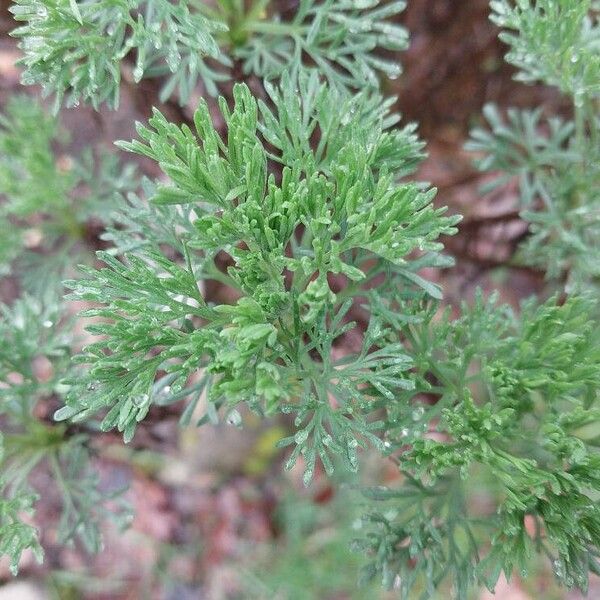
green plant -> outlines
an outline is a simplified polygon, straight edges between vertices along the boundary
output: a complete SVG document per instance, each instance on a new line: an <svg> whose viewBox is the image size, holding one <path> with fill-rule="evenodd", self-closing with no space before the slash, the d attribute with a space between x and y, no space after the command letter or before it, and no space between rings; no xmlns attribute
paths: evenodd
<svg viewBox="0 0 600 600"><path fill-rule="evenodd" d="M388 397L412 383L401 374L411 367L400 344L379 345L381 333L373 321L360 352L337 361L331 359L333 344L356 324L346 318L356 292L383 272L387 283L440 296L438 288L415 273L422 266L440 264L438 236L452 232L457 219L430 205L434 192L397 180L397 174L412 173L422 150L411 127L388 132L387 106L378 96L362 95L344 97L309 75L297 82L285 79L280 91L269 87L275 110L256 102L245 85L234 88L235 106L230 112L223 100L219 105L228 129L226 144L215 131L205 103L195 113L196 138L189 128L174 126L157 111L147 127L137 127L141 140L120 146L156 160L173 183L157 187L152 203L173 206L194 204L196 215L193 230L180 234L180 260L169 259L155 243L125 254L123 262L106 253L99 254L108 267L101 270L85 269L87 277L67 283L78 299L109 304L84 314L108 320L89 329L103 338L90 346L79 360L88 365L57 417L84 420L107 407L102 428L118 427L128 441L158 396L163 404L191 397L190 412L205 386L214 415L219 407L231 416L242 401L261 414L295 413L299 428L294 437L283 442L297 445L289 464L301 453L307 461L306 482L312 478L315 462L320 458L329 470L331 452L342 454L356 469L356 448L365 438L381 446L368 417L374 396ZM241 295L234 305L208 305L201 292L200 281L214 279L224 282ZM268 158L282 165L280 178L266 172ZM233 264L225 271L218 268L215 258L227 254ZM339 275L338 293L331 291L327 275ZM313 151L309 140L318 128L320 145ZM93 387L92 393L81 394L80 385ZM421 258L408 258L417 249Z"/></svg>
<svg viewBox="0 0 600 600"><path fill-rule="evenodd" d="M74 254L82 258L85 245L86 223L93 219L101 223L112 222L111 213L119 206L118 197L138 185L133 165L121 166L116 157L104 152L94 152L90 146L83 150L79 159L75 159L67 153L68 136L56 119L48 115L34 99L23 96L10 98L4 115L0 115L0 196L4 200L0 205L0 228L3 234L0 240L0 274L6 274L16 260L19 264L16 269L24 272L23 280L27 287L42 290L52 277L48 273L60 278L63 270L72 260Z"/></svg>
<svg viewBox="0 0 600 600"><path fill-rule="evenodd" d="M71 371L71 351L77 343L73 320L62 300L61 279L74 260L87 259L86 225L93 219L100 223L109 221L120 194L138 185L133 165L121 166L115 157L85 148L78 161L67 155L67 135L55 118L49 116L34 99L22 96L11 98L0 120L0 226L0 275L19 273L18 282L22 295L10 305L0 302L0 410L2 475L0 479L0 553L10 556L11 570L16 573L21 552L29 548L40 561L43 554L39 531L36 527L36 508L42 489L46 503L55 502L59 517L56 523L57 541L66 544L77 538L88 551L96 551L101 547L100 521L109 514L123 525L127 514L118 494L100 492L99 480L92 465L88 431L69 428L52 422L50 407L59 405L67 388L59 382ZM39 484L44 472L56 482L54 488Z"/></svg>
<svg viewBox="0 0 600 600"><path fill-rule="evenodd" d="M22 39L24 73L23 84L42 84L46 94L55 94L57 110L65 97L67 106L75 106L81 101L90 102L96 107L105 102L114 107L118 105L121 80L138 82L144 77L169 75L160 93L163 101L176 92L184 105L198 82L202 81L209 93L216 94L218 85L230 78L232 61L241 61L245 73L267 78L278 77L285 71L297 72L309 58L315 69L336 85L357 87L378 85L376 73L381 72L393 77L399 76L399 69L395 62L383 59L373 52L378 47L394 50L404 49L407 41L406 30L386 20L404 10L405 1L355 0L329 1L302 0L292 21L283 21L266 0L254 1L248 11L240 0L221 0L214 7L198 2L155 0L127 0L78 3L74 0L18 0L11 10L17 20L25 23L12 33Z"/></svg>
<svg viewBox="0 0 600 600"><path fill-rule="evenodd" d="M508 112L508 124L492 106L484 111L492 131L476 130L469 148L480 153L478 168L502 173L492 187L517 179L520 209L531 230L516 260L544 269L552 283L541 299L530 299L516 311L479 292L472 305L444 309L442 288L424 274L453 265L443 254L442 237L455 234L459 218L434 205L435 189L411 179L425 154L413 125L398 127L391 100L377 92L377 71L396 76L398 68L380 58L377 49L398 50L404 46L404 30L386 20L404 8L402 2L301 2L295 16L285 20L265 3L222 2L211 8L194 3L33 2L16 5L27 82L40 82L61 101L117 104L121 69L130 64L134 82L146 75L166 75L163 100L177 88L184 103L201 76L208 92L215 92L231 59L247 74L265 78L262 100L244 83L234 85L232 102L219 97L217 117L203 99L187 124L172 123L156 108L147 125L137 124L138 140L117 143L121 149L154 161L163 173L156 182L145 181L112 211L103 238L113 246L96 254L104 266L82 266L83 278L66 281L70 298L90 305L81 314L95 338L67 367L68 348L45 341L43 310L26 298L7 311L6 336L14 338L2 376L3 407L13 440L39 438L53 468L80 473L72 457L87 454L88 438L73 434L80 427L120 430L127 443L154 407L182 403L181 423L242 422L242 406L262 417L291 414L290 433L278 445L288 448L286 468L301 461L307 486L321 467L330 476L337 461L353 472L359 468L359 449L371 446L399 466L399 486L365 489L368 507L355 548L369 556L363 579L379 578L405 598L431 598L449 582L457 598L466 598L473 585L494 589L501 574L525 576L535 554L549 559L561 584L586 590L590 573L600 573L600 512L595 501L600 490L599 415L600 354L595 257L598 250L598 5L590 1L546 0L490 3L521 79L555 85L572 100L573 119L544 118L541 111ZM22 548L40 549L29 525L17 519L33 502L24 480L30 473L26 451L4 434L4 465L9 477L0 509L1 525L17 544L0 544L16 566ZM98 521L85 510L98 501L93 485L86 486L81 501L65 501L67 534ZM62 401L52 427L22 416L49 391ZM41 348L59 362L52 384L31 380L31 361ZM18 311L25 311L27 330L42 332L32 350L26 343L15 366L12 346L19 348ZM223 303L207 291L215 283L227 288L234 299ZM63 206L74 184L59 177L58 207ZM34 173L40 160L53 174L49 149L25 171ZM20 199L28 206L29 186L6 195ZM91 548L97 535L82 529ZM207 414L197 418L201 398Z"/></svg>
<svg viewBox="0 0 600 600"><path fill-rule="evenodd" d="M516 181L522 218L531 226L515 260L542 269L563 297L553 296L538 306L534 299L522 306L519 315L492 299L477 298L474 306L463 305L460 318L438 317L436 305L407 303L384 307L391 342L403 339L415 367L416 392L407 392L397 405L387 406L388 418L384 429L406 483L398 489L372 489L366 494L376 502L367 518L370 529L357 545L374 556L364 576L381 575L388 586L399 585L403 596L428 597L446 579L451 579L460 599L476 581L493 590L502 570L508 579L514 571L525 577L535 552L551 559L557 579L566 586L587 590L589 573L599 573L598 450L598 306L592 294L597 289L598 203L595 192L599 184L598 127L598 12L594 3L553 0L491 3L493 20L506 30L500 36L511 47L506 59L518 68L517 79L558 86L572 102L574 121L542 116L542 110L509 110L507 121L493 105L483 109L491 130L476 129L467 147L479 153L478 168L496 175L483 192ZM479 510L468 494L477 489L485 489ZM388 512L375 507L381 502L389 505Z"/></svg>
<svg viewBox="0 0 600 600"><path fill-rule="evenodd" d="M490 130L476 129L467 148L482 153L484 157L476 163L481 171L498 171L502 174L493 186L518 177L519 190L518 207L524 220L530 223L530 234L523 245L518 260L546 271L547 278L565 282L567 291L581 291L597 285L600 232L600 205L595 191L600 183L600 156L598 108L600 93L600 54L597 49L600 32L597 8L589 1L573 3L550 0L544 2L512 4L506 1L492 2L493 20L507 30L500 35L510 48L506 58L519 69L516 78L526 81L540 81L558 87L571 103L573 118L567 120L554 116L544 118L541 108L534 111L510 109L506 123L495 106L487 106L484 112Z"/></svg>
<svg viewBox="0 0 600 600"><path fill-rule="evenodd" d="M502 570L509 579L514 570L525 576L533 553L543 553L554 562L557 577L566 585L586 588L589 571L598 572L598 539L600 516L592 490L598 490L597 401L599 348L596 301L576 296L559 305L554 297L538 307L533 300L523 306L519 318L493 300L479 297L473 307L463 306L461 318L452 321L448 314L435 321L436 307L401 305L398 312L412 318L398 324L396 311L388 327L390 343L403 338L415 363L416 392L408 392L389 408L385 428L390 449L405 477L405 484L398 489L371 489L366 496L392 505L391 511L375 510L366 518L371 528L359 547L372 551L376 559L368 566L365 575L381 574L390 587L398 576L403 595L419 589L426 596L447 577L451 577L461 598L475 581L493 589ZM467 502L469 490L486 489L480 502Z"/></svg>
<svg viewBox="0 0 600 600"><path fill-rule="evenodd" d="M32 549L39 561L43 555L37 529L28 521L20 520L24 512L34 513L39 494L36 490L36 476L44 468L49 471L56 487L60 518L57 523L57 540L62 544L78 538L89 552L98 551L100 547L99 521L109 513L121 519L126 516L122 502L116 498L119 492L107 494L98 489L98 478L90 462L89 437L84 432L69 431L66 427L53 424L49 415L44 413L44 401L57 404L65 390L59 380L68 372L73 341L70 337L68 318L61 314L55 299L49 297L42 302L25 295L10 308L1 304L0 335L3 343L0 349L0 420L2 424L1 455L3 472L0 493L0 549L11 558L11 570L16 574L21 553L26 549ZM43 487L45 502L52 502L52 491L47 484Z"/></svg>

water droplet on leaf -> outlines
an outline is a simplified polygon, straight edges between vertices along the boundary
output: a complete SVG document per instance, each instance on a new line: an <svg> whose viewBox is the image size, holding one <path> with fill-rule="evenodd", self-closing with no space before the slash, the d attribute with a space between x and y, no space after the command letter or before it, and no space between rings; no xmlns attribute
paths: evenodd
<svg viewBox="0 0 600 600"><path fill-rule="evenodd" d="M423 417L425 410L422 406L419 406L414 409L412 413L412 417L413 421L418 421Z"/></svg>
<svg viewBox="0 0 600 600"><path fill-rule="evenodd" d="M237 427L241 427L242 421L242 419L240 414L236 409L232 409L227 416L226 420L227 424Z"/></svg>

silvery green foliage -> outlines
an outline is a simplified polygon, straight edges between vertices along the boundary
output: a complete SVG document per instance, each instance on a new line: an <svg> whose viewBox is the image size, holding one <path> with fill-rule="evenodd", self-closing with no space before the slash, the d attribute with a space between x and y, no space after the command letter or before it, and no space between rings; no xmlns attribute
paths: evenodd
<svg viewBox="0 0 600 600"><path fill-rule="evenodd" d="M0 273L5 273L13 260L22 252L25 244L24 230L14 226L17 220L26 218L44 209L53 214L55 220L60 221L61 215L65 215L66 197L67 191L74 185L72 172L59 170L56 164L56 158L51 145L61 140L56 121L48 117L35 102L25 97L14 97L8 102L5 113L0 116L0 193L2 200L0 204L0 227L3 233L0 237Z"/></svg>
<svg viewBox="0 0 600 600"><path fill-rule="evenodd" d="M38 500L38 496L31 493L24 492L10 498L0 497L0 556L7 556L10 561L10 570L13 575L17 575L22 552L30 549L38 562L42 562L44 554L38 539L38 532L36 528L24 520L24 515L30 515L33 511L33 504ZM4 484L0 480L0 489Z"/></svg>
<svg viewBox="0 0 600 600"><path fill-rule="evenodd" d="M590 2L572 2L557 0L545 0L536 2L517 2L515 6L506 2L492 2L495 21L509 30L501 38L512 46L507 59L521 69L519 76L527 81L541 81L559 87L573 103L573 120L544 116L541 108L533 111L510 109L505 119L495 106L487 106L484 111L488 128L474 130L467 148L483 154L477 165L479 169L499 174L492 187L517 179L519 192L517 205L524 220L530 223L530 234L520 248L518 261L544 270L549 278L564 282L567 290L576 291L597 285L600 272L600 200L597 193L600 182L600 158L598 100L600 92L600 27L597 21L597 9L592 11Z"/></svg>
<svg viewBox="0 0 600 600"><path fill-rule="evenodd" d="M18 0L11 9L16 20L24 23L12 33L20 39L24 56L22 63L26 68L23 78L24 84L41 84L46 94L55 94L57 109L65 98L67 106L77 105L81 101L90 103L97 108L103 101L112 106L118 106L123 61L133 50L136 56L131 78L137 82L150 70L165 70L172 73L172 87L177 87L185 101L198 78L212 78L212 71L205 65L204 57L219 57L219 48L213 36L216 32L226 30L225 26L206 17L194 10L183 0L173 3L166 0L93 0L78 2L74 0Z"/></svg>
<svg viewBox="0 0 600 600"><path fill-rule="evenodd" d="M280 77L286 71L294 77L301 68L315 71L327 79L330 85L359 89L369 86L378 87L380 72L395 80L402 70L396 60L386 60L376 53L376 49L392 51L406 50L409 36L404 28L389 20L403 11L406 5L404 0L388 2L377 0L329 0L322 2L311 0L301 0L290 21L284 21L277 15L273 20L247 19L239 33L246 36L243 42L234 47L233 54L242 61L244 72L271 79ZM268 8L269 2L262 1L257 4ZM303 55L308 56L309 62L303 59Z"/></svg>
<svg viewBox="0 0 600 600"><path fill-rule="evenodd" d="M505 59L519 69L518 78L527 82L541 81L560 88L563 93L572 95L579 104L587 97L600 95L600 30L598 6L591 0L497 0L492 0L490 4L492 9L492 20L504 30L499 37L511 47Z"/></svg>
<svg viewBox="0 0 600 600"><path fill-rule="evenodd" d="M36 524L36 505L42 496L49 503L53 494L59 498L59 516L55 525L59 543L70 543L77 538L88 551L98 551L101 545L99 523L109 513L104 503L118 501L98 490L98 478L89 463L88 438L39 417L39 408L49 402L59 402L66 389L58 382L71 369L70 348L75 341L69 332L74 322L65 318L59 297L60 277L74 256L82 256L80 244L88 219L107 220L118 195L135 184L134 170L120 165L106 154L98 161L88 148L77 161L61 153L67 142L65 131L30 97L13 97L0 119L0 274L13 273L21 288L31 291L10 305L0 304L0 425L2 432L2 450L0 460L0 555L8 555L12 572L16 573L22 552L29 548L40 561L44 553ZM55 481L56 488L36 489L37 478L45 473ZM26 238L30 233L38 236L41 253L28 251Z"/></svg>
<svg viewBox="0 0 600 600"><path fill-rule="evenodd" d="M162 101L175 94L184 105L200 81L208 93L216 95L220 84L230 78L233 61L241 61L245 73L267 78L279 78L284 71L294 74L306 67L323 75L334 85L353 88L378 85L378 73L396 77L400 67L378 55L378 50L398 50L407 48L406 30L388 20L404 10L405 2L373 0L302 0L290 21L282 20L268 1L258 0L247 7L240 1L220 0L215 4L182 0L174 2L166 0L17 0L11 11L22 25L13 31L25 56L21 62L25 68L23 84L41 84L45 93L55 95L57 109L64 102L68 107L84 102L98 108L103 102L113 107L118 106L121 83L124 78L137 83L144 77L165 76L161 95Z"/></svg>
<svg viewBox="0 0 600 600"><path fill-rule="evenodd" d="M108 223L121 195L139 185L133 165L121 165L116 157L105 152L93 152L91 148L85 148L77 159L66 154L67 133L60 125L57 119L49 115L35 99L25 96L16 96L9 99L4 114L0 114L0 247L0 274L6 274L15 260L20 263L18 269L28 290L44 289L34 281L46 281L48 273L58 275L69 261L69 255L82 250L73 246L82 241L85 225L90 219ZM27 235L39 238L37 244L52 257L46 256L40 265L40 255L27 251Z"/></svg>
<svg viewBox="0 0 600 600"><path fill-rule="evenodd" d="M437 319L437 306L424 298L423 303L386 301L376 315L391 315L386 327L388 343L405 342L405 350L414 365L414 389L402 392L392 403L384 403L388 416L384 426L388 450L396 459L405 481L398 488L376 488L365 491L373 510L364 518L365 535L356 546L373 557L363 573L366 578L381 577L387 588L399 583L402 598L432 597L437 587L451 581L457 598L465 598L475 584L493 590L502 571L509 579L515 570L525 577L536 553L551 560L557 577L562 584L586 590L590 572L600 573L600 510L595 500L600 488L600 460L596 425L599 417L600 353L597 300L587 297L572 297L560 306L554 297L538 307L532 299L523 306L519 317L508 307L479 295L473 307L463 304L460 317L453 320L448 312ZM481 495L480 503L473 500L477 489Z"/></svg>
<svg viewBox="0 0 600 600"><path fill-rule="evenodd" d="M456 319L428 299L406 301L391 290L376 303L372 312L384 323L389 343L402 341L413 366L414 387L381 406L387 413L385 441L404 478L401 486L366 490L372 510L364 519L365 534L355 544L372 559L363 572L366 578L379 577L387 587L399 586L401 598L433 598L439 587L452 586L454 597L463 600L475 585L493 591L501 574L527 576L530 563L543 557L550 561L557 580L566 587L587 591L590 573L600 574L600 512L596 501L600 488L600 458L597 429L599 415L600 354L597 294L600 230L597 192L600 179L597 106L598 82L598 25L590 3L554 0L492 1L493 19L508 30L501 38L512 47L506 58L520 69L519 78L559 86L572 100L574 120L544 116L543 110L508 110L506 118L492 105L483 110L490 128L474 130L469 148L480 153L476 166L495 175L485 189L496 189L510 182L516 185L521 215L531 226L516 260L541 268L568 294L538 303L532 298L517 312L479 294L473 306L463 305Z"/></svg>
<svg viewBox="0 0 600 600"><path fill-rule="evenodd" d="M543 269L549 279L563 281L568 290L575 291L597 285L600 272L598 265L600 258L600 205L595 191L600 183L600 154L593 135L577 136L573 122L554 117L543 119L540 110L533 111L510 109L506 121L494 106L487 106L484 112L489 124L489 130L479 129L472 132L472 138L467 147L484 155L477 163L478 169L498 175L486 188L495 188L516 179L518 183L518 205L522 218L530 224L529 235L521 245L516 260ZM589 124L595 131L599 123Z"/></svg>
<svg viewBox="0 0 600 600"><path fill-rule="evenodd" d="M222 411L232 422L239 419L237 409L242 402L260 414L294 413L297 432L281 444L295 446L287 466L303 454L308 484L318 459L330 471L332 453L342 455L351 469L357 469L356 449L368 442L383 447L374 432L381 424L371 416L374 398L388 398L413 385L407 373L411 366L400 344L382 344L382 329L373 321L365 337L362 350L335 360L334 345L356 325L348 316L356 291L384 273L409 295L419 289L439 298L440 289L417 274L420 267L439 264L440 235L453 233L456 220L431 204L435 191L397 178L415 171L423 149L411 127L389 130L388 102L375 95L347 96L323 84L313 74L270 89L273 108L255 100L245 85L235 86L233 110L219 102L228 133L222 139L214 128L205 102L194 115L195 131L170 123L157 111L147 126L137 126L140 139L120 146L156 160L170 180L154 189L153 204L171 208L172 219L180 220L182 207L195 210L190 226L178 228L179 241L170 244L180 258L164 252L162 233L145 227L138 235L151 237L119 258L100 252L105 269L84 269L86 278L70 282L74 297L103 304L84 313L107 319L88 330L102 337L87 347L79 360L88 366L75 378L92 392L75 387L57 417L81 421L104 411L103 429L118 428L128 441L153 404L188 399L192 408L206 388L211 419ZM234 304L213 304L204 297L202 282L214 279L228 284L240 297ZM268 160L281 165L279 176L267 173ZM215 258L228 255L232 266L222 270ZM319 132L318 148L311 146L311 137Z"/></svg>
<svg viewBox="0 0 600 600"><path fill-rule="evenodd" d="M0 420L2 430L0 460L0 555L9 555L12 571L16 574L22 552L30 548L40 562L43 552L35 522L35 506L43 494L44 502L49 503L54 494L59 500L59 516L55 524L58 543L64 544L77 540L91 553L101 549L100 523L106 516L121 522L126 515L122 502L117 499L118 492L107 494L99 490L99 479L91 466L87 435L70 432L63 426L41 418L36 411L41 403L62 398L66 388L59 381L70 368L70 348L73 343L66 318L60 311L55 299L49 297L42 302L26 295L11 306L0 305ZM37 473L48 472L54 485L36 489Z"/></svg>

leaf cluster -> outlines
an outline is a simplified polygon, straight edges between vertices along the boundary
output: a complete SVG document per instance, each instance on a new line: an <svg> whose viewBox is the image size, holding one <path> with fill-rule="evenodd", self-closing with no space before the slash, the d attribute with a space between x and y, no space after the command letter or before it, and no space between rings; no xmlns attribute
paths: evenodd
<svg viewBox="0 0 600 600"><path fill-rule="evenodd" d="M599 453L597 440L599 365L596 251L598 247L598 141L597 96L598 92L597 7L590 2L533 1L492 1L492 19L504 29L501 38L511 47L506 59L520 69L519 79L557 86L572 100L572 119L546 116L542 110L508 110L504 117L494 105L483 109L488 127L474 130L467 148L478 153L477 168L493 175L483 192L511 185L517 189L516 207L531 227L515 261L538 267L567 294L544 301L528 300L518 313L480 294L472 306L463 304L456 319L429 300L409 300L388 292L374 304L373 314L385 324L389 342L402 343L413 366L414 388L381 405L386 411L384 443L404 478L398 487L366 490L371 510L364 518L366 533L355 544L372 557L364 572L365 578L381 577L386 587L398 586L403 598L432 598L440 587L451 583L456 598L466 598L472 586L485 586L492 592L501 574L527 576L529 566L538 556L549 560L559 583L586 591L590 574L600 572L600 513L597 506Z"/></svg>
<svg viewBox="0 0 600 600"><path fill-rule="evenodd" d="M499 38L510 46L505 59L520 70L516 78L526 82L542 81L547 84L560 88L562 92L575 98L576 102L581 103L587 97L597 97L600 92L600 56L598 52L598 45L600 38L600 27L597 8L592 0L574 1L564 0L492 0L490 4L492 11L492 20L503 30Z"/></svg>
<svg viewBox="0 0 600 600"><path fill-rule="evenodd" d="M467 149L478 152L483 157L475 163L480 171L487 171L497 176L484 187L484 192L506 185L513 181L518 183L517 207L521 210L521 217L530 224L529 235L522 244L517 260L544 270L549 279L564 281L567 289L575 291L595 286L598 280L597 253L600 231L598 218L600 208L595 192L600 182L598 146L595 142L598 123L585 119L590 129L589 133L578 132L576 123L556 117L543 118L541 108L533 111L510 109L505 120L496 107L489 105L483 110L489 128L473 130Z"/></svg>
<svg viewBox="0 0 600 600"><path fill-rule="evenodd" d="M164 101L176 93L182 105L186 103L200 81L210 95L216 95L220 84L230 79L235 64L241 64L244 73L262 78L278 78L285 72L295 76L303 69L319 73L333 85L350 88L378 87L378 73L397 78L400 71L396 63L383 57L381 52L405 49L408 43L405 29L389 21L405 8L404 1L358 0L303 0L291 19L286 20L268 0L257 0L248 6L239 1L220 0L215 6L198 2L159 0L103 0L97 2L78 2L74 0L18 0L11 9L15 19L23 24L13 31L24 54L21 64L25 67L23 84L41 84L45 93L54 95L56 110L62 104L75 107L81 100L98 108L103 102L115 108L118 104L122 81L138 82L145 77L160 77L165 80L159 97Z"/></svg>
<svg viewBox="0 0 600 600"><path fill-rule="evenodd" d="M570 100L572 118L545 117L541 108L533 111L509 109L506 120L494 106L485 107L484 114L489 128L474 130L467 148L483 154L477 165L481 171L501 172L491 187L514 180L518 180L519 192L516 207L520 209L522 218L530 224L528 237L521 246L518 261L544 270L549 279L558 280L569 291L585 290L598 284L597 251L600 232L598 219L599 207L595 192L600 181L598 102L600 67L598 9L590 0L576 3L559 0L517 1L499 0L491 3L492 20L504 29L499 37L511 47L506 59L519 68L518 78L530 82L540 81L559 88Z"/></svg>
<svg viewBox="0 0 600 600"><path fill-rule="evenodd" d="M404 51L409 43L406 29L390 21L405 9L405 0L386 2L375 0L342 0L319 2L312 0L302 0L291 19L285 21L280 14L270 12L268 20L264 18L263 10L269 10L270 1L260 0L232 26L232 55L241 62L245 73L269 79L279 78L285 72L297 77L299 69L317 72L328 81L331 86L341 86L353 89L360 89L366 86L377 88L379 73L395 80L402 72L397 61L384 58L383 51Z"/></svg>
<svg viewBox="0 0 600 600"><path fill-rule="evenodd" d="M171 124L158 112L138 132L141 139L120 146L156 160L170 181L157 185L152 202L160 207L172 207L175 223L188 206L189 226L179 229L180 242L170 246L177 254L164 253L153 239L118 257L100 252L104 269L84 269L86 278L70 282L74 297L101 305L83 313L102 319L87 329L100 338L86 348L79 360L89 366L76 378L88 393L75 386L57 417L80 421L102 411L104 429L118 428L128 441L153 404L166 404L189 398L184 422L205 393L208 419L215 419L220 409L234 424L240 420L237 408L242 402L260 414L293 413L297 431L281 445L295 445L287 466L303 455L308 483L319 459L330 472L332 453L342 455L350 468L357 469L356 449L367 441L382 446L373 432L380 424L370 417L372 401L413 385L403 374L411 366L399 344L382 344L381 330L374 321L359 352L334 360L336 344L356 325L348 313L360 288L384 273L405 289L424 289L438 296L440 290L414 272L438 259L440 235L453 233L456 220L431 204L434 192L396 178L414 170L422 151L411 127L389 131L388 103L367 94L350 97L322 83L312 74L271 89L272 107L255 100L243 84L234 88L235 107L219 102L228 133L223 139L214 128L206 104L202 103L194 116L195 130ZM202 291L210 279L228 284L239 297L233 304L218 304ZM279 175L266 171L269 162L281 165ZM315 134L320 140L315 150L310 143Z"/></svg>
<svg viewBox="0 0 600 600"><path fill-rule="evenodd" d="M356 543L374 557L364 572L368 578L380 575L388 588L399 582L403 597L432 597L436 588L450 578L460 599L473 584L486 585L492 592L502 571L509 580L515 569L524 576L535 553L551 560L557 578L566 586L587 590L589 572L599 572L600 514L595 499L600 487L597 433L600 347L598 343L597 302L590 297L572 297L560 306L554 297L539 306L529 300L518 317L507 307L498 306L494 298L485 301L480 295L473 307L463 306L459 319L434 318L435 311L414 311L409 323L393 335L406 339L416 372L415 392L407 392L389 407L385 428L390 453L395 457L404 476L403 484L396 489L376 488L365 492L375 502L365 519L367 535ZM478 502L471 496L476 489L487 490Z"/></svg>
<svg viewBox="0 0 600 600"><path fill-rule="evenodd" d="M94 153L90 147L83 150L79 159L75 159L67 153L67 135L56 118L49 116L35 99L23 96L14 96L7 104L5 114L0 115L0 227L3 233L0 239L0 274L6 274L14 259L20 259L23 269L31 281L40 276L44 281L43 271L59 273L74 245L83 239L85 223L92 220L108 223L120 195L137 186L138 182L132 165L120 165L117 158L106 153ZM58 265L50 270L48 262L39 265L39 255L26 250L41 249L54 252Z"/></svg>
<svg viewBox="0 0 600 600"><path fill-rule="evenodd" d="M96 108L104 102L117 107L122 73L121 63L131 52L135 52L135 63L130 77L136 83L148 72L169 72L173 75L166 85L172 91L176 86L185 102L199 77L211 79L212 73L204 61L204 57L217 57L220 51L212 34L225 29L223 25L194 10L184 0L173 3L166 0L104 0L93 2L77 2L73 0L18 0L11 9L16 20L25 23L13 31L13 35L21 39L21 48L25 54L22 63L26 69L23 78L24 84L41 84L46 94L55 94L57 110L65 98L66 106L76 106L81 101L90 103Z"/></svg>
<svg viewBox="0 0 600 600"><path fill-rule="evenodd" d="M58 499L57 542L65 544L78 539L89 552L97 552L101 547L100 522L109 516L123 523L127 516L124 504L117 497L119 492L107 493L99 489L99 479L92 466L87 435L71 431L43 417L44 403L59 403L66 390L60 379L70 367L70 347L73 342L68 333L68 325L52 297L42 302L25 295L11 306L0 305L0 423L2 428L0 462L2 477L0 488L0 555L9 555L12 570L16 575L21 554L29 548L40 562L43 555L40 535L35 525L36 504L43 488L45 503L51 502L54 494ZM48 472L54 482L54 490L45 485L40 489L40 475Z"/></svg>

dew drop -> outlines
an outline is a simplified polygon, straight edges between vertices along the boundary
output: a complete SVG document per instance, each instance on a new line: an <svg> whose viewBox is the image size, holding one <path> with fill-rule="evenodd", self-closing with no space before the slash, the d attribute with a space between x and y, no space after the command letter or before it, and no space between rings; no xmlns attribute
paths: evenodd
<svg viewBox="0 0 600 600"><path fill-rule="evenodd" d="M302 445L308 438L309 432L305 429L299 431L295 434L294 439L297 445Z"/></svg>
<svg viewBox="0 0 600 600"><path fill-rule="evenodd" d="M413 421L419 421L423 416L425 411L423 407L421 406L417 406L412 412L412 417Z"/></svg>
<svg viewBox="0 0 600 600"><path fill-rule="evenodd" d="M134 82L139 82L144 74L144 70L142 66L138 65L139 66L136 66L133 72Z"/></svg>
<svg viewBox="0 0 600 600"><path fill-rule="evenodd" d="M149 399L149 398L148 394L143 394L139 396L134 398L133 399L133 403L136 407L140 407L147 403Z"/></svg>
<svg viewBox="0 0 600 600"><path fill-rule="evenodd" d="M564 565L562 561L556 558L553 562L553 570L554 574L557 578L562 580L564 578L565 574Z"/></svg>
<svg viewBox="0 0 600 600"><path fill-rule="evenodd" d="M400 76L401 72L401 67L398 65L394 65L388 69L387 74L389 79L394 80L396 79Z"/></svg>
<svg viewBox="0 0 600 600"><path fill-rule="evenodd" d="M308 486L311 482L313 478L314 472L313 468L309 468L305 470L303 477L303 482L305 486Z"/></svg>
<svg viewBox="0 0 600 600"><path fill-rule="evenodd" d="M229 413L226 420L227 424L237 427L240 427L242 423L242 419L240 414L236 409L232 409Z"/></svg>
<svg viewBox="0 0 600 600"><path fill-rule="evenodd" d="M171 71L175 72L181 59L180 53L176 50L173 49L168 52L166 60L168 66Z"/></svg>

